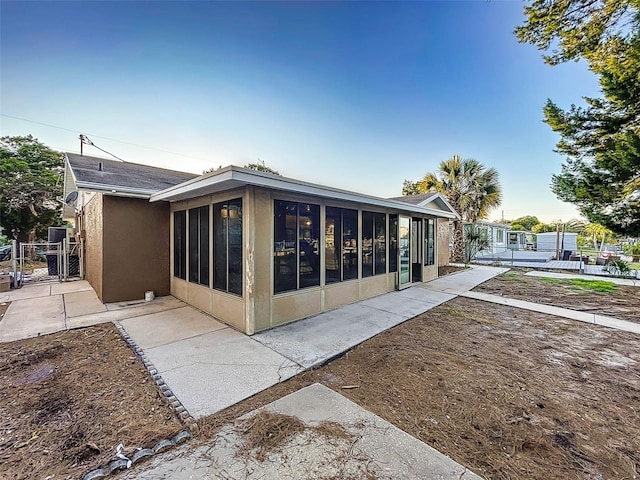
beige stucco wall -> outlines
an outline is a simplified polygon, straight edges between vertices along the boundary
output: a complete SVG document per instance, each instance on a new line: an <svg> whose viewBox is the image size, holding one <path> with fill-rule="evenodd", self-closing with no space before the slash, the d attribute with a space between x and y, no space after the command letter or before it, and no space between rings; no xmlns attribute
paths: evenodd
<svg viewBox="0 0 640 480"><path fill-rule="evenodd" d="M312 198L252 186L239 190L206 196L171 204L171 212L243 197L244 288L241 297L191 283L171 276L171 292L175 296L245 333L251 334L397 289L397 273L390 273L356 280L324 285L324 270L321 270L321 285L273 295L273 207L275 199L314 203L320 205L320 245L324 245L324 209L327 205L360 210L386 211L369 206L335 201L330 199ZM437 265L423 267L423 277L425 281L437 277ZM324 249L320 248L321 265L324 265ZM169 263L173 269L173 244L170 249L171 259ZM213 273L213 254L209 270ZM436 223L436 236L440 225ZM440 247L436 245L436 256Z"/></svg>
<svg viewBox="0 0 640 480"><path fill-rule="evenodd" d="M170 291L169 247L170 243L169 220L169 204L165 202L149 203L149 200L103 195L103 264L102 295L101 300L105 303L143 299L146 291L153 291L156 296L168 295Z"/></svg>
<svg viewBox="0 0 640 480"><path fill-rule="evenodd" d="M103 300L103 194L96 194L91 199L83 208L81 232L85 237L85 276L87 280L91 285L100 299Z"/></svg>
<svg viewBox="0 0 640 480"><path fill-rule="evenodd" d="M450 236L450 232L449 219L439 218L436 223L437 223L437 262L438 266L444 266L450 264L450 254L449 250Z"/></svg>

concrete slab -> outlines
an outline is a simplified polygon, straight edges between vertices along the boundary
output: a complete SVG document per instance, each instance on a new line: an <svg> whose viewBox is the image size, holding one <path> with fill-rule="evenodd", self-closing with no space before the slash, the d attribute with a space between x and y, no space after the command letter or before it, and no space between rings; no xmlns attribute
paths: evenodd
<svg viewBox="0 0 640 480"><path fill-rule="evenodd" d="M13 301L0 322L0 342L6 342L51 333L66 329L63 300L61 295L57 295Z"/></svg>
<svg viewBox="0 0 640 480"><path fill-rule="evenodd" d="M145 471L124 473L123 479L142 479L171 478L175 480L184 480L197 478L254 479L277 479L289 480L325 478L377 478L381 480L401 479L462 480L482 480L476 474L434 449L328 388L315 383L266 406L266 410L299 418L310 428L327 421L339 423L354 437L350 439L328 438L305 431L296 435L277 452L269 452L265 461L257 461L254 455L242 455L243 441L236 428L243 420L255 415L256 411L244 416L233 425L226 426L206 445L190 451L187 446L157 456L148 463Z"/></svg>
<svg viewBox="0 0 640 480"><path fill-rule="evenodd" d="M405 321L408 317L367 306L359 302L270 330L256 334L252 338L301 365L308 368L321 364L339 354L387 329Z"/></svg>
<svg viewBox="0 0 640 480"><path fill-rule="evenodd" d="M4 302L34 298L49 296L51 295L51 284L36 284L0 293L0 302Z"/></svg>
<svg viewBox="0 0 640 480"><path fill-rule="evenodd" d="M463 292L460 296L518 308L561 317L588 323L640 334L640 323L636 323L605 316L547 305L530 302L479 292Z"/></svg>
<svg viewBox="0 0 640 480"><path fill-rule="evenodd" d="M89 283L85 280L75 280L77 281L72 281L60 283L53 283L50 285L51 289L51 295L56 295L75 292L88 291L93 289Z"/></svg>
<svg viewBox="0 0 640 480"><path fill-rule="evenodd" d="M396 314L401 315L407 319L412 318L451 299L455 298L455 295L440 292L417 287L413 287L397 292L393 292L368 299L360 302L363 305Z"/></svg>
<svg viewBox="0 0 640 480"><path fill-rule="evenodd" d="M127 319L119 322L142 349L152 348L229 327L209 316L204 314L189 306L182 307Z"/></svg>
<svg viewBox="0 0 640 480"><path fill-rule="evenodd" d="M508 268L481 266L473 266L471 269L442 277L419 285L420 287L452 294L458 294L472 289L497 275L505 272L509 270Z"/></svg>
<svg viewBox="0 0 640 480"><path fill-rule="evenodd" d="M115 322L130 318L134 318L150 314L174 309L186 306L185 303L172 297L161 297L161 299L156 299L150 302L145 302L128 307L115 310L109 310L99 313L80 316L70 319L71 323L80 325L84 322L87 325L103 323L111 321Z"/></svg>
<svg viewBox="0 0 640 480"><path fill-rule="evenodd" d="M75 291L71 293L67 293L63 294L66 317L75 317L103 312L105 312L106 308L99 299L93 289L82 291Z"/></svg>
<svg viewBox="0 0 640 480"><path fill-rule="evenodd" d="M247 336L227 327L210 333L151 348L145 349L145 353L173 392L193 417L197 418L215 413L298 373L302 368L286 358Z"/></svg>

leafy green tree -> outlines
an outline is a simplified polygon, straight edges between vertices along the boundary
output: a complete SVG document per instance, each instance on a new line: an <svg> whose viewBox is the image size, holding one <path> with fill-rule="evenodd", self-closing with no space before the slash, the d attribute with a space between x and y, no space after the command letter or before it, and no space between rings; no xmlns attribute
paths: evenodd
<svg viewBox="0 0 640 480"><path fill-rule="evenodd" d="M464 160L458 155L454 155L451 159L441 162L437 171L426 174L423 179L416 182L418 186L418 194L433 190L442 193L456 211L461 216L463 220L454 220L453 261L463 261L464 247L463 222L469 222L473 223L487 217L490 211L501 204L502 194L498 172L493 168L487 168L477 160L469 158Z"/></svg>
<svg viewBox="0 0 640 480"><path fill-rule="evenodd" d="M416 195L422 193L421 191L420 182L414 182L405 179L403 183L402 191L402 195L405 196Z"/></svg>
<svg viewBox="0 0 640 480"><path fill-rule="evenodd" d="M539 224L534 225L531 230L534 233L544 233L556 231L557 228L555 224L537 223Z"/></svg>
<svg viewBox="0 0 640 480"><path fill-rule="evenodd" d="M21 242L33 241L37 238L46 237L47 227L61 223L61 204L57 199L62 193L63 154L47 147L29 134L28 136L0 137L0 225L7 236Z"/></svg>
<svg viewBox="0 0 640 480"><path fill-rule="evenodd" d="M583 59L598 77L603 96L599 98L585 97L585 106L571 106L569 110L563 110L549 99L544 107L545 122L561 136L556 151L566 157L561 172L552 178L552 190L561 200L574 203L591 222L600 224L620 234L640 237L640 2L636 0L535 0L525 7L526 21L514 31L521 42L529 43L548 53L544 58L549 65L556 65L567 61Z"/></svg>
<svg viewBox="0 0 640 480"><path fill-rule="evenodd" d="M590 239L592 243L595 250L602 252L607 238L612 239L613 237L613 232L609 229L600 224L594 223L590 223L586 225L585 224L582 234ZM598 248L598 240L600 240L600 245Z"/></svg>
<svg viewBox="0 0 640 480"><path fill-rule="evenodd" d="M539 219L534 216L523 216L509 222L509 224L513 230L531 231L534 225L536 225L540 223Z"/></svg>

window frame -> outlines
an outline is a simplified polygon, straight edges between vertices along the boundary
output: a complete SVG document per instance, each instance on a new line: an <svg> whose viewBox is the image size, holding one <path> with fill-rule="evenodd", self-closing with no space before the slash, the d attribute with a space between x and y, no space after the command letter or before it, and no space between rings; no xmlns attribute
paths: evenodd
<svg viewBox="0 0 640 480"><path fill-rule="evenodd" d="M187 270L187 277L189 282L209 288L211 284L209 263L211 255L210 252L210 211L209 204L200 206L188 209L187 219L188 223L187 227L188 233L187 249L188 253Z"/></svg>
<svg viewBox="0 0 640 480"><path fill-rule="evenodd" d="M173 211L173 276L186 281L187 277L187 209L182 210Z"/></svg>
<svg viewBox="0 0 640 480"><path fill-rule="evenodd" d="M243 256L244 234L243 198L240 197L213 203L213 234L212 251L213 255L212 289L242 297L244 291L243 270L244 260ZM232 235L236 236L232 231L234 222L239 221L239 227L240 231L239 242L231 242ZM235 250L238 245L239 259L232 260L232 249ZM232 272L232 267L239 264L239 272ZM231 211L236 211L235 218ZM240 288L234 287L238 283ZM236 276L241 280L237 282Z"/></svg>

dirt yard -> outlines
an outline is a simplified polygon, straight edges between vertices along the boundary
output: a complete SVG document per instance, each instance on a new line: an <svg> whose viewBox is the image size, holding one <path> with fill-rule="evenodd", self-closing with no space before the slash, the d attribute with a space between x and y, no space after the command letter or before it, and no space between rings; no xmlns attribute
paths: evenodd
<svg viewBox="0 0 640 480"><path fill-rule="evenodd" d="M134 448L152 446L158 441L176 434L183 428L164 400L142 363L138 360L112 324L98 326L9 343L0 344L0 466L0 479L53 479L78 478L114 458L118 444L123 443L126 454L131 454Z"/></svg>
<svg viewBox="0 0 640 480"><path fill-rule="evenodd" d="M242 414L315 382L323 383L488 479L632 479L640 476L640 337L632 334L468 299L458 298L363 343L332 363L278 385L218 414L199 420L202 435L209 435Z"/></svg>
<svg viewBox="0 0 640 480"><path fill-rule="evenodd" d="M575 279L571 280L526 276L524 270L518 269L513 269L478 286L473 290L537 303L541 303L613 317L640 323L640 286L622 286L606 281L606 278L589 280Z"/></svg>

